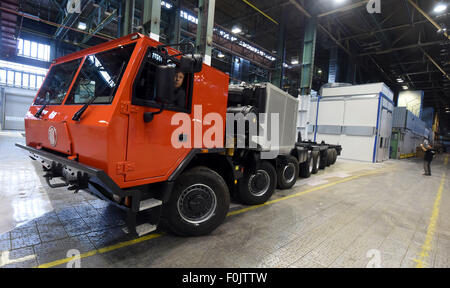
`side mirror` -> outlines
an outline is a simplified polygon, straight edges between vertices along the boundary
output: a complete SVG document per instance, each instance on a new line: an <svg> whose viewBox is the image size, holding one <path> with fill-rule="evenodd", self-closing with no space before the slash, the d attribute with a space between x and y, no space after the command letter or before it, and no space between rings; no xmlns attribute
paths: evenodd
<svg viewBox="0 0 450 288"><path fill-rule="evenodd" d="M174 96L174 89L175 67L169 66L158 66L156 70L156 76L155 80L156 86L156 99L163 103L172 103Z"/></svg>
<svg viewBox="0 0 450 288"><path fill-rule="evenodd" d="M144 122L147 123L151 122L154 118L154 116L163 112L166 103L172 103L174 99L174 85L175 71L175 67L169 66L157 66L156 71L155 79L156 87L156 97L155 97L157 101L161 102L160 110L156 112L144 112Z"/></svg>
<svg viewBox="0 0 450 288"><path fill-rule="evenodd" d="M181 57L180 66L181 71L184 73L197 73L202 71L203 60L203 56L199 54L194 54L192 55L185 55Z"/></svg>

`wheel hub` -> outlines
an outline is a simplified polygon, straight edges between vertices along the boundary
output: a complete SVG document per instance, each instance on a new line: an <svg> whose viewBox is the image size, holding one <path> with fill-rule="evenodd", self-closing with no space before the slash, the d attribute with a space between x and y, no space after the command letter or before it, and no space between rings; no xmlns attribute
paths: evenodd
<svg viewBox="0 0 450 288"><path fill-rule="evenodd" d="M288 165L284 167L283 173L284 179L285 179L287 183L289 183L293 181L295 177L295 167L293 163L289 163Z"/></svg>
<svg viewBox="0 0 450 288"><path fill-rule="evenodd" d="M269 189L270 183L270 177L266 171L262 170L258 170L257 172L250 177L248 187L251 194L255 196L261 196L265 194Z"/></svg>
<svg viewBox="0 0 450 288"><path fill-rule="evenodd" d="M185 221L194 224L199 224L204 222L208 220L213 216L217 206L217 201L216 196L214 192L209 186L202 184L195 184L190 186L183 191L178 199L177 205L179 214Z"/></svg>

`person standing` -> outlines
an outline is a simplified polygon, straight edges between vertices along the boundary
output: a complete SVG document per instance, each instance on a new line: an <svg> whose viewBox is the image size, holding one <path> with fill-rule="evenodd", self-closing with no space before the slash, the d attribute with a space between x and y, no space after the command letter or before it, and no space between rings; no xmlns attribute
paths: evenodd
<svg viewBox="0 0 450 288"><path fill-rule="evenodd" d="M424 159L424 169L425 173L422 175L431 176L431 163L433 159L433 157L435 153L431 145L427 142L425 142L425 145L421 143L421 147L424 152L425 152Z"/></svg>

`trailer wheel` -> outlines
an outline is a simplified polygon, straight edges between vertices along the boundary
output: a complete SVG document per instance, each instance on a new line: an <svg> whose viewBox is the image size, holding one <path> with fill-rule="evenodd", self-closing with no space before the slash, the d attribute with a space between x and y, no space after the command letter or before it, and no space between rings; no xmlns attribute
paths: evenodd
<svg viewBox="0 0 450 288"><path fill-rule="evenodd" d="M287 164L280 167L281 168L277 170L277 187L280 189L289 189L293 186L294 186L296 182L299 175L299 164L297 159L293 156L289 155L288 157L287 155Z"/></svg>
<svg viewBox="0 0 450 288"><path fill-rule="evenodd" d="M319 169L325 169L327 165L328 158L328 154L326 150L323 152L319 152L320 157L318 158L320 158L319 165Z"/></svg>
<svg viewBox="0 0 450 288"><path fill-rule="evenodd" d="M332 151L332 160L331 164L334 165L337 159L337 153L336 149L333 148Z"/></svg>
<svg viewBox="0 0 450 288"><path fill-rule="evenodd" d="M314 151L312 152L313 160L313 167L312 174L317 174L320 168L319 169L320 163L320 153L316 151Z"/></svg>
<svg viewBox="0 0 450 288"><path fill-rule="evenodd" d="M223 222L229 210L230 198L228 187L222 177L214 171L206 167L196 167L183 173L175 182L169 203L164 207L163 214L169 229L175 234L183 236L198 236L210 234L215 229Z"/></svg>
<svg viewBox="0 0 450 288"><path fill-rule="evenodd" d="M333 158L333 154L331 149L328 149L327 152L327 163L326 165L327 167L331 166Z"/></svg>
<svg viewBox="0 0 450 288"><path fill-rule="evenodd" d="M241 203L248 205L257 205L265 203L273 194L275 190L277 183L277 174L275 169L270 162L266 161L261 161L259 167L256 173L249 173L245 171L243 177L240 181L238 190L237 195Z"/></svg>
<svg viewBox="0 0 450 288"><path fill-rule="evenodd" d="M313 161L312 153L309 153L306 161L300 164L300 176L304 178L309 178L311 175L314 168Z"/></svg>

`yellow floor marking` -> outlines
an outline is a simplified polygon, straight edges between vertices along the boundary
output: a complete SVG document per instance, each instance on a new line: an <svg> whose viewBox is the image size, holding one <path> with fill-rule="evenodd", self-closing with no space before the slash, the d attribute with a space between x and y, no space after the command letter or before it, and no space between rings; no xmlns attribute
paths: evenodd
<svg viewBox="0 0 450 288"><path fill-rule="evenodd" d="M434 234L435 234L436 226L439 217L440 205L443 191L446 178L445 177L446 175L444 171L438 191L434 204L432 213L428 227L426 237L420 253L418 255L418 259L412 260L417 263L415 268L422 268L426 267L426 261L432 248L432 242Z"/></svg>
<svg viewBox="0 0 450 288"><path fill-rule="evenodd" d="M157 238L162 236L162 234L152 234L135 239L129 241L123 242L103 248L96 250L91 251L81 254L76 257L71 257L58 260L48 263L40 265L36 268L49 268L61 265L69 262L76 259L81 259L99 254L101 254L116 250L125 247L137 244L146 241Z"/></svg>
<svg viewBox="0 0 450 288"><path fill-rule="evenodd" d="M119 249L125 247L133 245L153 239L161 237L164 234L152 234L135 239L124 242L119 243L114 245L84 253L76 257L70 257L58 260L44 264L38 266L37 268L49 268L61 265L69 262L76 259L81 259L96 255L105 253ZM230 216L239 214L265 206L292 198L297 197L316 191L324 189L362 177L381 173L387 171L384 169L380 171L376 170L342 179L342 180L337 181L300 192L290 195L273 200L260 205L252 206L231 212L226 215Z"/></svg>
<svg viewBox="0 0 450 288"><path fill-rule="evenodd" d="M319 190L325 189L334 186L338 184L343 183L362 177L372 175L379 173L381 172L377 171L371 171L371 172L349 177L341 180L326 184L313 188L293 194L283 197L269 201L263 204L257 205L252 206L235 211L229 212L227 216L231 216L243 213L252 210L265 206L273 204L282 201L292 198L302 196L309 193Z"/></svg>

